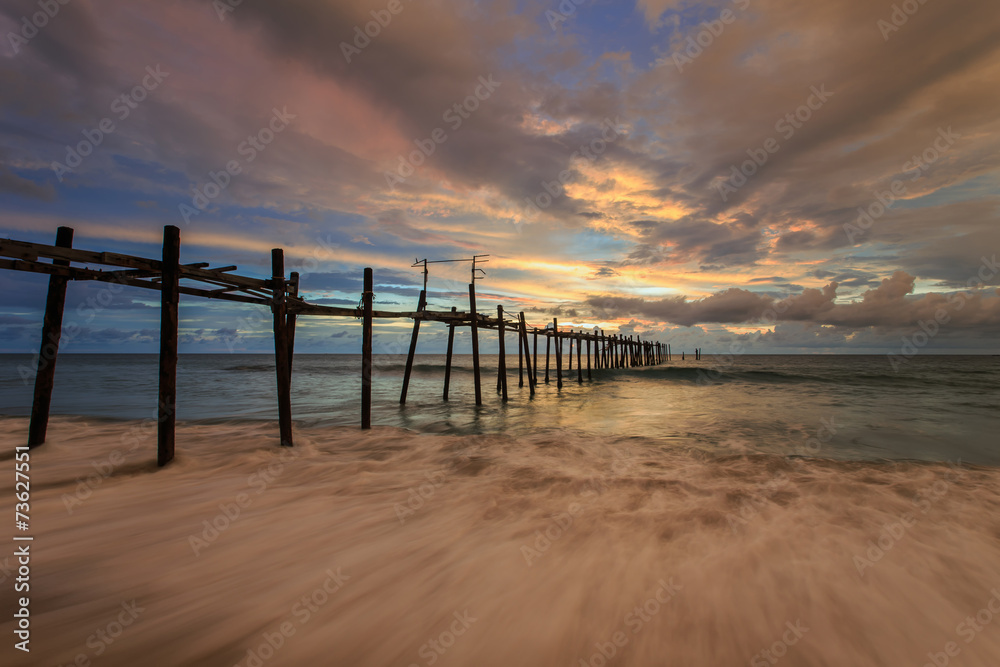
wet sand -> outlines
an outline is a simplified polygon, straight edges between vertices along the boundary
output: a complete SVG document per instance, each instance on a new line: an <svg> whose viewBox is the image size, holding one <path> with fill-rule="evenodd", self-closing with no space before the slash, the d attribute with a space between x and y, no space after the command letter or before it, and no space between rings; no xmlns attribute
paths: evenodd
<svg viewBox="0 0 1000 667"><path fill-rule="evenodd" d="M15 651L10 613L1 620L4 665L189 665L258 667L262 665L707 665L867 666L945 664L996 666L1000 658L1000 604L1000 475L995 469L912 463L852 463L758 455L715 457L633 437L603 443L578 437L426 436L387 427L373 430L300 428L294 450L279 450L273 423L180 424L177 461L161 471L155 469L155 434L137 424L53 418L48 443L31 454L31 654ZM4 505L13 521L13 448L25 441L26 419L0 419ZM0 552L4 609L13 609L12 547Z"/></svg>

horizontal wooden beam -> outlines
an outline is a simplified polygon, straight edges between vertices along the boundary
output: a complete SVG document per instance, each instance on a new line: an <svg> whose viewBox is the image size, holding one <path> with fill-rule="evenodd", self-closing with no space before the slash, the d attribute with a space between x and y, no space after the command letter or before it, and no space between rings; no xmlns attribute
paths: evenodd
<svg viewBox="0 0 1000 667"><path fill-rule="evenodd" d="M183 266L179 268L181 279L185 278L197 280L202 280L206 282L219 282L224 284L253 289L262 290L270 292L271 288L271 280L267 279L260 279L241 276L225 273L219 270L212 270L200 269Z"/></svg>
<svg viewBox="0 0 1000 667"><path fill-rule="evenodd" d="M63 248L42 244L5 239L0 239L0 256L17 260L36 261L40 258L141 270L159 273L162 269L161 261L116 253L96 252L71 248ZM223 281L226 286L231 285L251 289L270 290L270 280L228 274L223 269L230 270L236 267L225 267L213 270L203 268L205 264L199 263L180 267L180 277L194 280Z"/></svg>
<svg viewBox="0 0 1000 667"><path fill-rule="evenodd" d="M157 291L161 291L161 284L136 277L141 272L101 271L83 268L61 266L33 261L0 259L0 269L28 272L61 276L71 280L82 281L110 282ZM182 294L207 298L267 306L271 303L270 299L226 293L185 286L181 286L180 290Z"/></svg>
<svg viewBox="0 0 1000 667"><path fill-rule="evenodd" d="M0 239L0 256L33 261L42 258L92 264L115 266L126 268L141 269L157 271L161 269L161 261L113 253L102 253L70 248L62 248L41 244L5 239Z"/></svg>

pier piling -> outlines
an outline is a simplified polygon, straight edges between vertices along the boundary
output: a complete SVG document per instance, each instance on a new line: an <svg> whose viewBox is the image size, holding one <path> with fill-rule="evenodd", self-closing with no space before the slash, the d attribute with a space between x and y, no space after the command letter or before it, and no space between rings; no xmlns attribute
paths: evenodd
<svg viewBox="0 0 1000 667"><path fill-rule="evenodd" d="M27 446L31 449L45 443L54 381L55 369L62 333L62 325L66 298L67 278L52 273L49 281L43 325L42 337L36 372ZM58 227L55 245L61 248L72 248L74 229L67 227ZM69 261L54 258L52 264L56 266L69 266Z"/></svg>
<svg viewBox="0 0 1000 667"><path fill-rule="evenodd" d="M179 265L180 233L176 226L166 226L164 230L162 254L161 279L161 327L160 338L157 459L158 466L164 466L174 458L175 451L176 399L176 383L178 356ZM287 372L287 365L283 370Z"/></svg>

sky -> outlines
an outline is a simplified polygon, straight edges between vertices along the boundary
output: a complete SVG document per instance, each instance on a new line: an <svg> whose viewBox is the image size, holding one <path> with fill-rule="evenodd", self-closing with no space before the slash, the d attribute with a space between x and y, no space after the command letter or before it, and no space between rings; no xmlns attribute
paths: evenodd
<svg viewBox="0 0 1000 667"><path fill-rule="evenodd" d="M51 244L60 224L75 228L75 247L158 257L164 225L181 227L182 261L238 266L241 275L269 276L270 248L284 247L287 269L301 272L303 293L312 303L356 305L364 266L374 268L378 310L414 310L423 278L413 261L491 256L477 287L481 312L524 312L529 323L622 332L671 343L674 351L781 353L996 353L1000 322L1000 224L1000 16L994 0L796 1L424 0L4 0L0 19L0 236ZM158 292L75 282L69 286L65 323L80 327L65 352L156 352L159 316ZM184 297L181 308L181 352L266 352L273 345L267 309ZM37 352L46 286L45 276L0 271L0 352ZM354 353L360 350L360 325L353 319L302 318L295 349L304 353ZM431 309L467 308L468 264L432 265L428 284ZM401 320L377 324L375 352L403 353L412 323ZM430 325L422 329L420 352L442 351L447 330Z"/></svg>

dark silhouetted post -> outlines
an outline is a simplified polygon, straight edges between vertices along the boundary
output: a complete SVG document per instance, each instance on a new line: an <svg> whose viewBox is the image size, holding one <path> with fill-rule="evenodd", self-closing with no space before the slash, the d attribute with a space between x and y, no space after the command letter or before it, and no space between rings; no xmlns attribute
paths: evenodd
<svg viewBox="0 0 1000 667"><path fill-rule="evenodd" d="M175 448L176 404L176 383L178 356L179 261L180 239L180 229L175 226L166 226L164 230L161 272L161 322L159 372L158 439L157 461L159 466L164 466L174 458Z"/></svg>
<svg viewBox="0 0 1000 667"><path fill-rule="evenodd" d="M546 384L550 383L550 352L553 338L551 333L546 335L546 348L545 371L544 381Z"/></svg>
<svg viewBox="0 0 1000 667"><path fill-rule="evenodd" d="M523 388L524 384L524 355L526 350L525 345L525 341L518 330L518 368L519 382L518 384L519 388Z"/></svg>
<svg viewBox="0 0 1000 667"><path fill-rule="evenodd" d="M446 355L446 364L444 385L443 400L449 401L449 394L451 370L453 354L455 331L455 324L450 322ZM452 313L456 312L456 307L452 307Z"/></svg>
<svg viewBox="0 0 1000 667"><path fill-rule="evenodd" d="M408 390L417 343L420 326L421 318L426 306L426 291L422 290L419 295L417 313L417 317L414 318L414 324L404 374L403 382L400 399L400 404L405 404Z"/></svg>
<svg viewBox="0 0 1000 667"><path fill-rule="evenodd" d="M505 403L508 399L506 363L505 328L503 306L497 305L499 341L499 352L498 377L502 398Z"/></svg>
<svg viewBox="0 0 1000 667"><path fill-rule="evenodd" d="M62 332L62 325L66 295L67 277L50 275L41 342L34 387L34 391L27 446L31 448L39 446L45 442L53 388L55 369ZM55 245L62 248L72 248L73 229L68 227L58 227ZM70 262L65 260L52 260L54 265L69 266Z"/></svg>
<svg viewBox="0 0 1000 667"><path fill-rule="evenodd" d="M529 386L530 396L533 397L535 392L536 382L534 370L532 363L531 355L527 353L527 347L528 343L527 330L525 318L522 311L519 316L520 330L520 334L526 352L525 357ZM535 342L536 346L536 360L537 358L537 333Z"/></svg>
<svg viewBox="0 0 1000 667"><path fill-rule="evenodd" d="M373 310L373 270L365 267L362 300L362 320L363 324L362 333L362 429L371 429L372 392L372 374Z"/></svg>
<svg viewBox="0 0 1000 667"><path fill-rule="evenodd" d="M556 365L555 372L556 374L557 388L562 388L561 362L562 360L562 345L560 336L559 336L557 319L555 317L553 323L553 334L555 337L554 347L555 345Z"/></svg>
<svg viewBox="0 0 1000 667"><path fill-rule="evenodd" d="M573 340L574 342L573 330L571 329L569 333L568 339L569 343L568 356L568 372L572 372L573 360Z"/></svg>
<svg viewBox="0 0 1000 667"><path fill-rule="evenodd" d="M291 377L293 366L294 351L297 315L288 312L287 317L288 357L289 376ZM297 272L290 273L289 290L289 294L294 297L298 297L299 293L300 274Z"/></svg>
<svg viewBox="0 0 1000 667"><path fill-rule="evenodd" d="M587 339L587 374L588 380L592 379L591 370L591 340L589 336Z"/></svg>
<svg viewBox="0 0 1000 667"><path fill-rule="evenodd" d="M292 447L291 395L289 350L287 326L287 306L283 251L279 249L272 249L272 307L274 318L274 340L275 348L280 440L282 447Z"/></svg>
<svg viewBox="0 0 1000 667"><path fill-rule="evenodd" d="M538 333L536 329L533 333L533 359L532 370L533 374L532 377L533 385L537 385L538 354Z"/></svg>
<svg viewBox="0 0 1000 667"><path fill-rule="evenodd" d="M476 308L475 282L469 284L470 304L471 329L475 392L475 397L476 405L482 405L481 381L480 372L479 346L478 333L478 314Z"/></svg>

